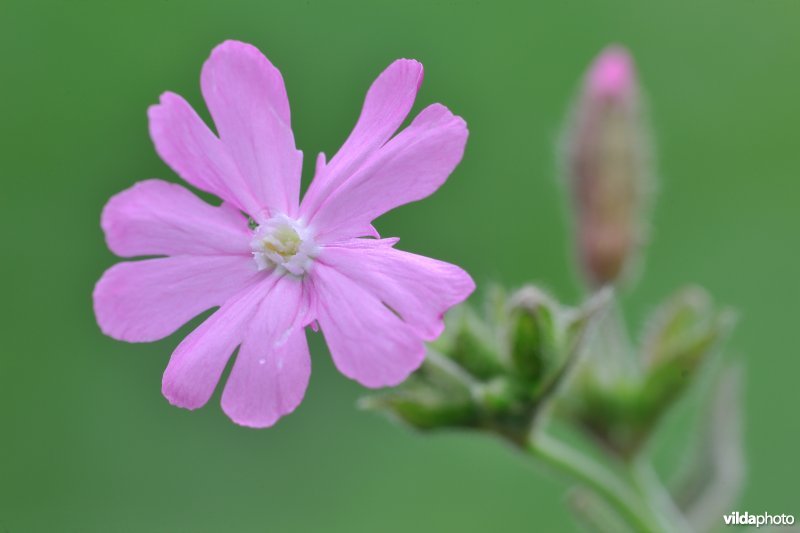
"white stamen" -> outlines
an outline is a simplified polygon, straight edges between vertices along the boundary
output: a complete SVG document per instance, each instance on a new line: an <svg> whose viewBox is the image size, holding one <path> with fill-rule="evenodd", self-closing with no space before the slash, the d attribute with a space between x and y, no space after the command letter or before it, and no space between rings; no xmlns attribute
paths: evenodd
<svg viewBox="0 0 800 533"><path fill-rule="evenodd" d="M299 220L295 220L283 215L279 215L268 220L256 228L250 244L253 255L259 270L273 269L299 277L308 272L313 264L313 260L319 252L319 248L314 241L310 230Z"/></svg>

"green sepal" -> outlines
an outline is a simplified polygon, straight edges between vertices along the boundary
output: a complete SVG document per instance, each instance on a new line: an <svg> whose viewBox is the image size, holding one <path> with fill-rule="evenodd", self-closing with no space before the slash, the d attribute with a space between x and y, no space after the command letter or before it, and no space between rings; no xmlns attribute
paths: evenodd
<svg viewBox="0 0 800 533"><path fill-rule="evenodd" d="M424 430L445 427L472 427L478 423L478 408L473 398L468 377L462 374L462 370L438 353L429 349L426 360L421 367L402 384L384 393L377 394L364 398L359 402L362 408L389 413L414 428Z"/></svg>

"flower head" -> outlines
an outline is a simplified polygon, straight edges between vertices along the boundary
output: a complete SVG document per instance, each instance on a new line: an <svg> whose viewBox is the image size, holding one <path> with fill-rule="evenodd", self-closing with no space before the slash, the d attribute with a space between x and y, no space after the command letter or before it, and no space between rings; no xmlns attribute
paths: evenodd
<svg viewBox="0 0 800 533"><path fill-rule="evenodd" d="M589 285L596 288L619 281L630 269L644 240L644 211L651 180L649 166L650 150L641 110L639 90L634 63L628 51L618 46L609 46L597 57L587 72L581 93L574 109L565 140L565 170L572 193L578 253L582 271Z"/></svg>
<svg viewBox="0 0 800 533"><path fill-rule="evenodd" d="M371 224L374 219L397 206L424 198L440 187L461 160L468 133L465 122L438 103L425 108L406 128L394 135L409 112L423 77L422 65L412 60L396 60L373 82L354 130L333 158L318 156L315 177L301 203L299 195L302 153L295 148L287 96L280 72L254 46L230 40L216 47L202 69L201 88L218 133L214 134L184 99L173 93L163 93L160 103L149 108L150 133L160 156L186 183L223 199L221 206L208 205L184 187L158 180L140 182L111 198L103 211L102 224L110 250L122 257L163 256L117 264L104 273L94 290L95 315L104 334L129 342L150 342L168 336L193 317L210 308L220 307L176 347L163 377L162 392L172 404L193 410L207 403L235 349L239 348L222 396L222 408L237 424L265 428L296 408L304 396L310 373L310 358L304 330L309 325L320 327L340 372L370 388L401 383L425 358L424 342L436 338L443 329L442 315L474 290L473 280L457 266L394 249L397 239L380 239Z"/></svg>

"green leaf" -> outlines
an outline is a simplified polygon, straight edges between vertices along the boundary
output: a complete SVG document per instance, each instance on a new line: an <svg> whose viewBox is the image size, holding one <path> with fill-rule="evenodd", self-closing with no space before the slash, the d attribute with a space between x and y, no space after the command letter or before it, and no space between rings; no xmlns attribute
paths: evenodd
<svg viewBox="0 0 800 533"><path fill-rule="evenodd" d="M742 392L743 370L739 365L732 365L725 369L717 382L714 394L698 425L699 433L694 450L684 468L684 473L675 493L676 502L684 512L688 520L700 531L711 530L718 526L720 517L733 509L744 483L745 473L745 459L743 447L742 410Z"/></svg>

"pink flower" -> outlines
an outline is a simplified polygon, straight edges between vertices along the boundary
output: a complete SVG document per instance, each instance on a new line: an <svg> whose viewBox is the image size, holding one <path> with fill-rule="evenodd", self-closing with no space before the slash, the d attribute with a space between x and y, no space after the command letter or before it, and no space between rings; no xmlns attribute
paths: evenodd
<svg viewBox="0 0 800 533"><path fill-rule="evenodd" d="M193 317L210 308L220 307L176 347L163 377L162 392L172 404L193 410L208 402L233 351L240 348L222 396L222 408L236 424L266 428L296 408L302 400L311 373L304 327L321 327L338 370L367 387L397 385L421 364L425 353L424 341L436 338L443 329L442 315L474 290L472 278L457 266L394 249L397 239L379 239L370 222L394 207L424 198L441 186L462 158L468 133L465 122L439 103L427 107L402 131L393 136L410 111L423 76L422 65L406 59L394 61L371 85L355 129L329 163L319 154L314 181L300 203L299 195L302 154L295 146L286 91L280 72L254 46L230 40L216 47L202 69L201 88L219 135L215 135L182 97L168 92L148 111L151 137L161 158L191 185L224 199L220 206L209 205L183 187L158 180L141 182L109 199L101 218L109 248L120 257L167 256L117 264L106 271L94 289L94 309L103 333L128 342L150 342L168 336Z"/></svg>

